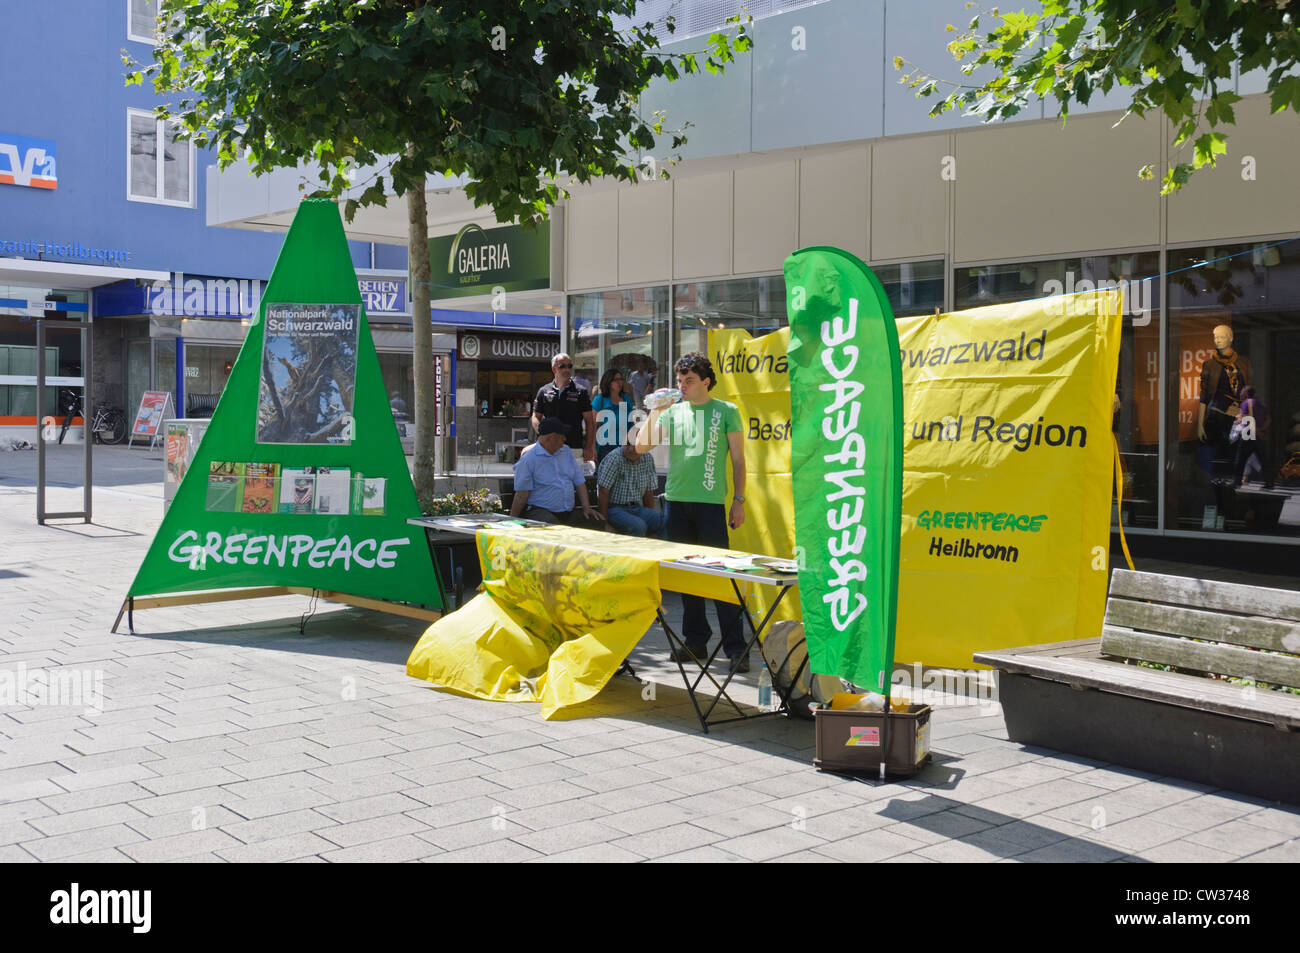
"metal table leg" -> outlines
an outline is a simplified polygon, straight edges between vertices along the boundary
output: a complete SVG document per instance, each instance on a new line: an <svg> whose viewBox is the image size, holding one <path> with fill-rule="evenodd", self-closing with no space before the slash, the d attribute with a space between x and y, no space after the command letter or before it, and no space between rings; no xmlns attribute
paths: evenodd
<svg viewBox="0 0 1300 953"><path fill-rule="evenodd" d="M711 712L719 699L725 696L741 717L746 717L738 704L725 693L724 686L719 684L709 671L708 667L719 650L715 649L701 666L701 672L692 683L679 657L676 662L704 733L708 733L709 725L707 714L701 711L697 695L698 686L706 676L719 692L709 710ZM661 606L657 611L657 619L667 635L670 647L686 650L685 643L668 623Z"/></svg>
<svg viewBox="0 0 1300 953"><path fill-rule="evenodd" d="M704 732L708 733L709 727L774 714L788 713L789 691L781 692L774 676L773 685L781 701L776 710L746 713L726 690L736 673L730 670L721 684L708 672L708 667L717 656L721 648L721 642L710 654L702 669L701 674L693 683L686 673L681 661L676 662ZM761 621L756 626L752 616L735 580L730 580L740 605L741 612L752 633L746 641L746 653L750 652L767 626L789 587L782 587ZM718 691L706 710L702 710L697 696L698 687L706 675ZM736 711L738 716L709 721L709 717L723 697ZM685 648L684 643L668 624L660 607L657 613L659 621L669 639L670 645ZM767 664L764 657L762 663Z"/></svg>

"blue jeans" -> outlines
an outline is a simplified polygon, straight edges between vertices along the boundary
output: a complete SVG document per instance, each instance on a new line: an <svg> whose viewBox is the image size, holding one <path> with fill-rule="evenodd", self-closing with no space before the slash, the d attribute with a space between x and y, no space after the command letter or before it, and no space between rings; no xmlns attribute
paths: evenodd
<svg viewBox="0 0 1300 953"><path fill-rule="evenodd" d="M623 505L611 504L608 509L608 522L617 532L631 536L661 538L664 527L664 515L659 511L636 504Z"/></svg>
<svg viewBox="0 0 1300 953"><path fill-rule="evenodd" d="M727 514L725 504L666 501L666 530L668 539L675 542L694 543L729 550ZM682 629L683 642L701 660L707 655L707 645L711 636L704 598L682 594L684 617ZM743 634L740 605L713 600L722 635L722 649L730 659L745 653L746 641Z"/></svg>

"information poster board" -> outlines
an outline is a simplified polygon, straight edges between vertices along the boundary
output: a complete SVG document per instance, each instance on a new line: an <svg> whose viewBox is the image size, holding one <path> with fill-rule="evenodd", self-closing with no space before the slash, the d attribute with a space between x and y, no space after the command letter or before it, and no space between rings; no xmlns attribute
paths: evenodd
<svg viewBox="0 0 1300 953"><path fill-rule="evenodd" d="M158 436L170 395L168 391L144 391L132 429L132 442L137 437L144 437L153 440Z"/></svg>

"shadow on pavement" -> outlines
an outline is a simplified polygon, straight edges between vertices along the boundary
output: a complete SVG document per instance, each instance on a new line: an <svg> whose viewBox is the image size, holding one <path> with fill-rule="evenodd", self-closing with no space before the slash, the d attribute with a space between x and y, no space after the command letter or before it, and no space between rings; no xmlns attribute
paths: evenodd
<svg viewBox="0 0 1300 953"><path fill-rule="evenodd" d="M323 611L312 611L302 596L303 613L270 620L241 622L222 627L154 629L149 625L151 616L174 610L161 609L138 610L134 617L135 633L127 632L125 616L117 635L124 638L157 639L206 644L236 645L277 651L405 664L415 643L427 626L427 622L362 609L329 607ZM305 631L299 631L304 616L306 620Z"/></svg>
<svg viewBox="0 0 1300 953"><path fill-rule="evenodd" d="M935 795L928 795L920 800L893 799L878 813L882 816L933 834L971 845L1003 858L1015 858L1032 851L1046 851L1034 860L1110 862L1123 859L1137 861L1130 853L1011 816ZM987 826L983 829L963 834L953 827L962 823L961 817L976 825ZM959 817L955 819L951 812L955 809Z"/></svg>
<svg viewBox="0 0 1300 953"><path fill-rule="evenodd" d="M45 522L45 528L96 539L135 537L145 535L139 532L122 528L108 526L104 524L77 522L62 523L54 522Z"/></svg>

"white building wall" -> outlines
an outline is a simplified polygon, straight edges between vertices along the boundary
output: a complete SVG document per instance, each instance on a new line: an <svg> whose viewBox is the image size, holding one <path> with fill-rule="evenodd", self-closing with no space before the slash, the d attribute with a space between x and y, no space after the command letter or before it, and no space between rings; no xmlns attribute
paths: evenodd
<svg viewBox="0 0 1300 953"><path fill-rule="evenodd" d="M1158 193L1171 131L1161 117L1120 119L1119 112L1076 115L1063 125L1058 119L686 161L673 168L670 181L604 184L577 190L569 204L569 291L780 272L786 254L806 244L836 244L874 262L947 257L951 265L1285 234L1300 230L1300 192L1293 184L1294 155L1300 154L1300 124L1292 115L1270 115L1266 96L1253 96L1237 104L1238 126L1229 131L1230 153L1216 170L1199 173L1182 193L1166 198ZM1138 170L1151 162L1155 178L1139 179Z"/></svg>

